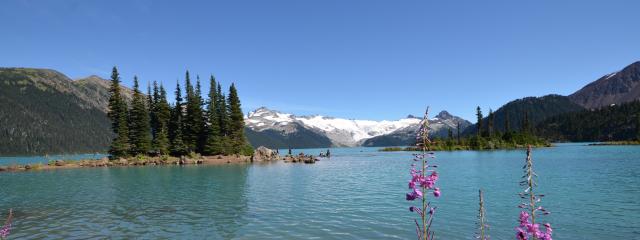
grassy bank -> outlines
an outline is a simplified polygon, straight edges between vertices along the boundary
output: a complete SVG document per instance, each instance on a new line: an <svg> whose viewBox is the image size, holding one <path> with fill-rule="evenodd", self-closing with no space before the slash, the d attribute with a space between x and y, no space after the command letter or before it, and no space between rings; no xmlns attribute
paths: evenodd
<svg viewBox="0 0 640 240"><path fill-rule="evenodd" d="M637 141L612 141L597 143L593 143L587 145L591 146L601 146L620 145L640 145L640 141L636 140Z"/></svg>
<svg viewBox="0 0 640 240"><path fill-rule="evenodd" d="M225 156L221 155L211 156L202 156L198 154L190 154L192 155L180 157L162 156L152 157L140 155L135 157L123 158L112 160L105 158L97 160L93 159L87 160L59 160L51 161L46 165L41 163L5 166L0 166L0 172L30 171L64 169L84 168L107 167L142 166L171 165L212 165L242 163L251 163L251 156L233 155Z"/></svg>

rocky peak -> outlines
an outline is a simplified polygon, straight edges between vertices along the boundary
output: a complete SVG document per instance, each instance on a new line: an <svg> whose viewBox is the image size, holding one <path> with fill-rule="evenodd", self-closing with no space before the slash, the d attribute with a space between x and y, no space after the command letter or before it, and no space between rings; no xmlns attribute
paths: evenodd
<svg viewBox="0 0 640 240"><path fill-rule="evenodd" d="M445 110L442 111L436 115L436 118L443 119L443 120L447 119L451 119L456 118L451 114L449 113Z"/></svg>
<svg viewBox="0 0 640 240"><path fill-rule="evenodd" d="M619 104L640 99L640 61L637 61L620 70L620 71L608 74L589 84L573 94L569 95L571 101L586 108L593 109L611 105L612 104Z"/></svg>

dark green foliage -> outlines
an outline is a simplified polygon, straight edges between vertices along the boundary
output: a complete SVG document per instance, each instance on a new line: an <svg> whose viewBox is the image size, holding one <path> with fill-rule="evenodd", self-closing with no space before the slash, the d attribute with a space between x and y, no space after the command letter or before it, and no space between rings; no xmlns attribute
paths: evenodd
<svg viewBox="0 0 640 240"><path fill-rule="evenodd" d="M252 151L245 135L244 134L244 117L243 113L241 109L241 105L235 85L232 83L229 90L228 103L229 122L228 129L228 135L230 142L230 153L237 154L243 153L244 154L250 154Z"/></svg>
<svg viewBox="0 0 640 240"><path fill-rule="evenodd" d="M183 123L183 139L188 151L191 152L200 152L201 148L200 144L205 124L204 123L204 116L202 110L202 99L200 95L199 80L195 89L191 83L188 70L186 73L185 85L186 91L186 112Z"/></svg>
<svg viewBox="0 0 640 240"><path fill-rule="evenodd" d="M114 158L123 157L127 156L130 150L128 123L128 107L122 95L121 91L119 74L115 66L113 67L111 79L109 106L109 110L108 115L112 122L112 127L115 137L112 142L108 153Z"/></svg>
<svg viewBox="0 0 640 240"><path fill-rule="evenodd" d="M131 147L130 151L132 155L143 154L147 154L151 149L151 136L150 119L148 109L146 105L146 98L140 91L137 77L134 77L134 92L130 114L129 125L129 138Z"/></svg>
<svg viewBox="0 0 640 240"><path fill-rule="evenodd" d="M89 106L87 102L73 93L76 89L73 81L62 74L52 70L16 68L0 68L0 155L23 155L69 153L85 153L106 152L114 136L110 128L111 124L107 114L100 109Z"/></svg>
<svg viewBox="0 0 640 240"><path fill-rule="evenodd" d="M151 121L153 131L153 152L155 152L162 155L169 154L168 122L170 118L170 107L167 100L166 96L166 92L163 86L158 89L157 82L154 81L153 106L151 115L152 119Z"/></svg>
<svg viewBox="0 0 640 240"><path fill-rule="evenodd" d="M476 130L476 135L482 135L483 127L482 123L483 119L483 115L480 107L478 106L476 110L477 121L476 125L477 131Z"/></svg>
<svg viewBox="0 0 640 240"><path fill-rule="evenodd" d="M506 149L524 148L529 145L536 147L541 147L550 146L550 144L546 141L529 134L514 133L509 141L502 136L486 137L474 136L463 138L458 142L452 139L447 139L435 138L430 146L430 150L436 151L471 150L483 150ZM380 151L420 151L421 149L414 147L398 148L400 147L392 147L380 149Z"/></svg>
<svg viewBox="0 0 640 240"><path fill-rule="evenodd" d="M224 153L222 142L222 132L220 131L219 116L218 116L220 109L219 100L217 91L215 77L214 79L213 74L210 79L210 87L208 103L207 107L208 121L208 126L206 130L206 141L204 149L204 153L208 155L215 155Z"/></svg>
<svg viewBox="0 0 640 240"><path fill-rule="evenodd" d="M559 115L542 122L536 126L537 134L551 140L558 141L615 141L636 140L640 131L640 102L636 101L629 103L607 107L596 110L586 110Z"/></svg>
<svg viewBox="0 0 640 240"><path fill-rule="evenodd" d="M524 121L525 111L527 114L527 121L530 128L551 117L570 112L575 112L585 110L582 107L570 101L568 97L557 95L548 95L541 97L528 97L512 101L504 105L494 112L494 130L505 129L505 132L522 129L522 125ZM465 129L462 134L463 136L474 135L477 133L477 125L474 127L470 127ZM509 129L506 131L505 124L509 123ZM489 121L486 117L482 122ZM535 132L535 129L530 129Z"/></svg>
<svg viewBox="0 0 640 240"><path fill-rule="evenodd" d="M487 132L489 137L493 136L494 132L494 126L495 116L492 110L490 109L488 117L487 126Z"/></svg>
<svg viewBox="0 0 640 240"><path fill-rule="evenodd" d="M176 83L175 100L175 104L172 110L171 119L169 125L170 151L172 155L177 156L184 156L187 152L187 148L183 140L183 135L182 131L183 125L183 106L180 87L179 82Z"/></svg>

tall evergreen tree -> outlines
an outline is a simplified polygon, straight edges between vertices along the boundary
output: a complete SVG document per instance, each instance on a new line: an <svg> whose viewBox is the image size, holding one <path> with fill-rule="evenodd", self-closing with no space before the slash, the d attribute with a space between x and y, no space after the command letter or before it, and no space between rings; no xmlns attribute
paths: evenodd
<svg viewBox="0 0 640 240"><path fill-rule="evenodd" d="M121 93L120 80L119 74L116 67L113 67L111 76L110 97L108 106L109 110L108 115L112 122L112 129L115 135L109 150L110 155L114 158L122 157L126 157L128 154L130 146L129 147L128 128L127 124L128 116L127 105Z"/></svg>
<svg viewBox="0 0 640 240"><path fill-rule="evenodd" d="M157 118L155 110L155 104L157 100L158 99L153 99L158 95L157 91L158 91L157 85L154 86L154 91L152 94L150 84L148 84L147 91L147 105L149 114L151 131L152 141L156 138L157 126L158 128ZM153 84L156 84L155 80Z"/></svg>
<svg viewBox="0 0 640 240"><path fill-rule="evenodd" d="M508 111L505 111L504 120L504 129L505 133L510 132L511 132L511 128L510 124L509 113Z"/></svg>
<svg viewBox="0 0 640 240"><path fill-rule="evenodd" d="M206 144L207 138L207 127L206 120L207 116L204 110L205 103L202 97L201 84L199 76L197 76L196 86L195 89L194 104L198 108L194 108L195 112L195 125L199 128L196 131L197 137L196 148L197 152L202 153L204 152L204 148Z"/></svg>
<svg viewBox="0 0 640 240"><path fill-rule="evenodd" d="M637 134L636 138L639 142L640 140L640 114L638 114L636 118L636 136ZM637 101L636 102L637 104Z"/></svg>
<svg viewBox="0 0 640 240"><path fill-rule="evenodd" d="M167 100L166 92L162 84L157 92L157 84L158 83L154 82L154 92L155 106L154 110L157 122L157 126L156 135L153 142L154 148L158 153L164 155L169 153L168 125L171 113L170 107Z"/></svg>
<svg viewBox="0 0 640 240"><path fill-rule="evenodd" d="M171 119L169 125L170 151L172 155L177 156L181 156L187 154L187 148L184 143L182 130L183 128L183 106L180 85L178 81L176 85L175 96L175 104L172 110Z"/></svg>
<svg viewBox="0 0 640 240"><path fill-rule="evenodd" d="M140 91L137 76L134 76L134 93L132 103L132 108L130 114L129 139L130 137L131 148L130 152L134 155L139 154L146 154L150 151L151 145L150 120L145 96Z"/></svg>
<svg viewBox="0 0 640 240"><path fill-rule="evenodd" d="M220 83L218 83L217 86L217 94L218 104L217 108L218 118L218 124L220 128L221 136L227 136L228 130L227 132L228 126L228 117L226 101L225 95L222 92Z"/></svg>
<svg viewBox="0 0 640 240"><path fill-rule="evenodd" d="M206 133L207 133L206 144L205 143L204 153L210 155L221 154L223 153L223 149L221 141L222 135L220 129L218 113L219 113L219 98L217 93L215 77L212 74L210 80L210 85L209 98L207 107L208 121L209 122Z"/></svg>
<svg viewBox="0 0 640 240"><path fill-rule="evenodd" d="M529 123L528 112L526 111L524 111L523 118L521 126L521 132L524 133L529 133L530 128Z"/></svg>
<svg viewBox="0 0 640 240"><path fill-rule="evenodd" d="M229 133L231 149L231 153L237 154L241 153L248 154L251 149L249 144L244 133L244 118L243 113L241 109L241 105L235 85L232 83L229 90L228 103L229 120Z"/></svg>
<svg viewBox="0 0 640 240"><path fill-rule="evenodd" d="M477 116L477 134L479 137L482 133L483 126L482 123L483 115L480 107L478 106L476 110L477 110L476 116Z"/></svg>
<svg viewBox="0 0 640 240"><path fill-rule="evenodd" d="M460 137L461 132L461 128L460 121L457 121L456 126L457 131L456 135L457 139L457 143L460 144L461 142L461 135Z"/></svg>
<svg viewBox="0 0 640 240"><path fill-rule="evenodd" d="M186 82L186 113L183 124L184 126L183 131L184 137L184 141L188 151L199 152L201 146L198 144L200 141L204 126L204 122L202 110L201 98L198 94L199 88L197 83L195 90L191 83L188 70L187 70L185 84Z"/></svg>
<svg viewBox="0 0 640 240"><path fill-rule="evenodd" d="M495 115L491 108L488 116L488 122L487 126L488 130L488 134L490 137L493 136L494 132L494 125Z"/></svg>

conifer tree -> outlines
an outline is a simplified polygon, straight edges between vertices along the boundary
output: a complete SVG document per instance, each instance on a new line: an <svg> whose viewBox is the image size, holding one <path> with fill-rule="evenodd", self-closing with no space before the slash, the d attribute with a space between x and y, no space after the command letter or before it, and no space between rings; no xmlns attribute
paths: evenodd
<svg viewBox="0 0 640 240"><path fill-rule="evenodd" d="M476 110L477 110L476 117L477 115L477 136L481 136L482 132L483 125L482 124L483 115L480 107L478 106Z"/></svg>
<svg viewBox="0 0 640 240"><path fill-rule="evenodd" d="M460 137L461 129L460 122L459 120L456 124L457 134L456 133L457 139L457 143L460 144L461 144L461 138L460 140L461 136Z"/></svg>
<svg viewBox="0 0 640 240"><path fill-rule="evenodd" d="M157 90L158 92L157 85L154 86L154 91L152 95L150 83L149 85L148 83L147 94L147 105L149 114L150 122L150 127L151 131L152 141L155 140L158 125L155 110L155 102L158 100L153 98L157 95L158 95ZM156 84L155 80L153 84Z"/></svg>
<svg viewBox="0 0 640 240"><path fill-rule="evenodd" d="M216 87L216 83L215 79L212 74L210 80L210 85L209 98L207 108L208 120L209 124L206 132L207 134L206 142L204 150L204 153L210 155L214 155L223 153L222 143L221 142L222 134L220 130L219 119L218 115L219 109L219 100Z"/></svg>
<svg viewBox="0 0 640 240"><path fill-rule="evenodd" d="M164 155L169 153L168 122L171 114L170 109L166 96L166 92L163 86L158 87L158 83L154 81L154 89L153 98L154 98L152 116L155 117L155 125L155 132L153 140L153 150L160 154Z"/></svg>
<svg viewBox="0 0 640 240"><path fill-rule="evenodd" d="M204 125L202 110L201 98L198 94L199 90L197 85L195 90L194 87L191 83L188 70L186 76L186 94L187 92L186 101L186 113L183 125L184 142L189 152L199 152L199 143Z"/></svg>
<svg viewBox="0 0 640 240"><path fill-rule="evenodd" d="M528 113L527 111L524 111L524 115L521 128L521 132L524 133L529 133L530 128L529 124Z"/></svg>
<svg viewBox="0 0 640 240"><path fill-rule="evenodd" d="M132 108L130 114L129 139L130 137L131 148L130 152L134 155L139 154L147 154L151 147L151 143L150 122L148 109L146 105L145 96L140 91L137 76L134 76L134 93L132 103Z"/></svg>
<svg viewBox="0 0 640 240"><path fill-rule="evenodd" d="M108 115L112 122L112 129L115 135L115 137L112 142L108 153L114 158L122 157L126 157L128 154L130 146L129 147L128 128L127 124L128 116L127 105L121 93L120 80L119 74L116 67L113 67L111 76L110 97L108 106L109 110Z"/></svg>
<svg viewBox="0 0 640 240"><path fill-rule="evenodd" d="M235 154L251 154L248 152L252 151L244 133L244 118L243 113L241 109L241 105L235 85L232 83L229 90L228 102L229 121L229 133L231 149L231 152Z"/></svg>
<svg viewBox="0 0 640 240"><path fill-rule="evenodd" d="M197 108L193 107L195 112L194 115L194 123L197 128L196 131L197 138L196 143L196 152L203 153L207 138L206 119L206 115L203 109L205 105L204 101L202 97L201 84L199 76L197 76L196 87L195 86L194 106L197 106Z"/></svg>
<svg viewBox="0 0 640 240"><path fill-rule="evenodd" d="M491 108L488 117L488 134L491 138L493 136L494 132L494 122L495 118L494 113Z"/></svg>
<svg viewBox="0 0 640 240"><path fill-rule="evenodd" d="M183 126L182 122L183 116L183 106L180 85L178 81L176 85L175 96L175 104L172 110L171 119L169 125L170 151L172 155L177 156L181 156L187 154L187 149L184 143L182 130Z"/></svg>
<svg viewBox="0 0 640 240"><path fill-rule="evenodd" d="M505 117L504 124L504 129L505 133L510 132L511 132L510 121L509 116L509 112L507 111L505 111L505 114L504 119Z"/></svg>
<svg viewBox="0 0 640 240"><path fill-rule="evenodd" d="M217 86L217 90L218 104L217 108L218 116L218 124L220 128L221 136L224 136L223 137L228 135L227 126L228 118L226 100L225 96L222 92L220 83L218 83Z"/></svg>

